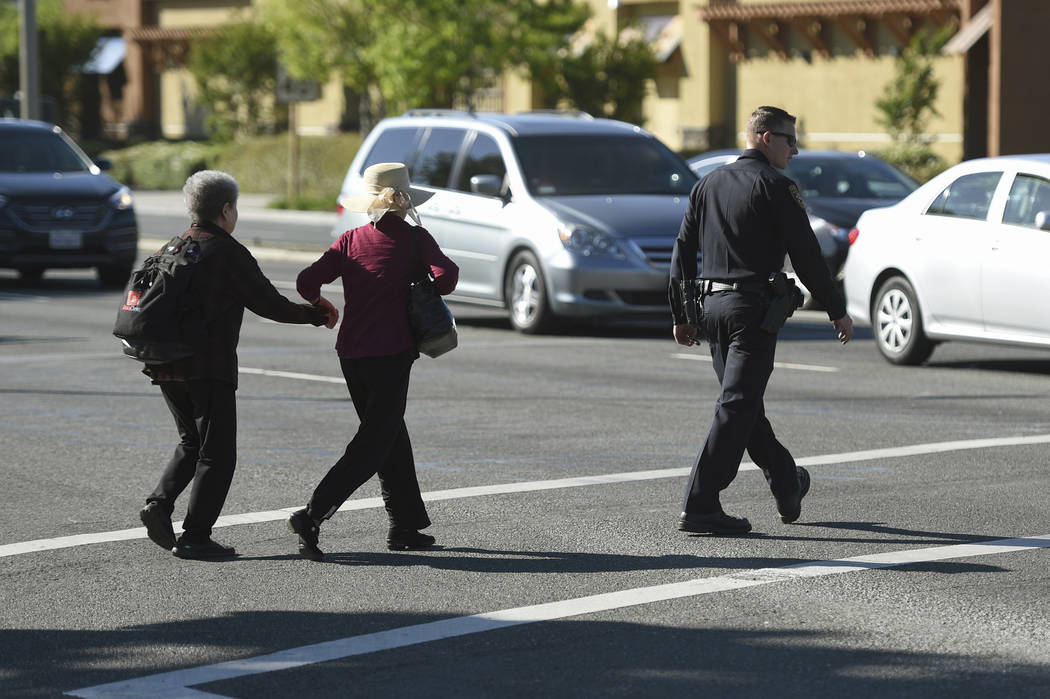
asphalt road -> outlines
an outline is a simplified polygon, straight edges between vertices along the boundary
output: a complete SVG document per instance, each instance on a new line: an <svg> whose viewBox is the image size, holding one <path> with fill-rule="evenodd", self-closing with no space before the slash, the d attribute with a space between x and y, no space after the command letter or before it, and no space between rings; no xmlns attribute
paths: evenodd
<svg viewBox="0 0 1050 699"><path fill-rule="evenodd" d="M438 550L389 553L376 482L370 482L320 531L325 563L301 560L282 518L302 504L355 430L356 419L338 375L333 331L271 323L247 313L240 346L239 467L215 537L238 548L239 558L221 562L180 561L147 540L136 515L174 445L175 433L161 398L109 335L120 293L105 290L86 271L49 273L38 287L20 287L12 275L0 274L0 477L0 696L283 697L287 696L502 697L549 696L1050 697L1050 502L1046 466L1050 432L1050 355L1044 352L963 344L940 346L925 368L895 368L880 359L866 331L844 348L818 313L801 313L783 332L765 408L780 438L814 477L799 524L783 525L760 473L746 466L722 498L727 511L751 517L755 532L745 537L690 536L674 529L689 465L709 422L717 385L703 351L674 346L664 324L573 328L541 338L517 335L497 312L457 305L462 346L445 357L416 363L407 417ZM266 259L262 267L287 294L302 262Z"/></svg>

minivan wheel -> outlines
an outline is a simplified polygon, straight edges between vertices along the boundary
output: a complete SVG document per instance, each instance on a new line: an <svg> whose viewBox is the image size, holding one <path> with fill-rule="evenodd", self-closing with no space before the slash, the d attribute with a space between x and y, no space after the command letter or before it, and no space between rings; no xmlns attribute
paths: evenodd
<svg viewBox="0 0 1050 699"><path fill-rule="evenodd" d="M891 363L901 365L917 365L929 358L935 346L924 333L919 305L913 288L907 280L902 277L890 277L878 290L872 308L871 318L877 347L882 355Z"/></svg>
<svg viewBox="0 0 1050 699"><path fill-rule="evenodd" d="M132 266L129 264L115 264L113 265L102 265L97 268L98 279L103 286L109 288L123 288L126 284L132 272Z"/></svg>
<svg viewBox="0 0 1050 699"><path fill-rule="evenodd" d="M553 321L553 314L549 308L545 284L540 267L534 255L527 251L522 251L515 256L508 268L508 272L504 282L504 296L512 326L517 330L526 334L536 334L549 328Z"/></svg>

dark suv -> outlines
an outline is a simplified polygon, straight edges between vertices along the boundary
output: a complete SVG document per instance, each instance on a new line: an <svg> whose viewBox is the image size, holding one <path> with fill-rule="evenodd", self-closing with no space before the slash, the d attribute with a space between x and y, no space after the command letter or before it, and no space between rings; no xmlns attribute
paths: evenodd
<svg viewBox="0 0 1050 699"><path fill-rule="evenodd" d="M109 287L122 287L128 279L137 254L138 230L130 190L102 172L100 166L109 166L105 161L94 162L58 127L43 122L0 118L0 267L17 269L25 281L38 280L47 268L72 268L95 267L102 285Z"/></svg>
<svg viewBox="0 0 1050 699"><path fill-rule="evenodd" d="M378 123L350 165L340 197L361 193L363 170L377 162L402 162L408 165L413 184L435 194L418 209L424 224L461 270L454 300L506 308L513 327L528 334L541 331L559 317L592 318L652 314L668 316L667 285L670 255L696 177L683 160L645 130L630 124L578 114L489 114L419 109ZM366 222L365 215L341 210L334 235Z"/></svg>

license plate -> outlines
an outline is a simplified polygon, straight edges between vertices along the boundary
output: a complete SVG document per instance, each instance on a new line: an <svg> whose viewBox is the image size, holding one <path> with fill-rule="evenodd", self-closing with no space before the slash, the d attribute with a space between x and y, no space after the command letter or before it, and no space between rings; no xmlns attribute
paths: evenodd
<svg viewBox="0 0 1050 699"><path fill-rule="evenodd" d="M81 231L69 230L52 230L49 236L49 246L53 249L80 249L83 245L83 237Z"/></svg>

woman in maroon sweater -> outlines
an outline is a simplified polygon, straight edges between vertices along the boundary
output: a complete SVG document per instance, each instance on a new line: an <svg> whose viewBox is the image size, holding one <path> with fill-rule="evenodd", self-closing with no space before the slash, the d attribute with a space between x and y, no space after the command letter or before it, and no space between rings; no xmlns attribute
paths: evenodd
<svg viewBox="0 0 1050 699"><path fill-rule="evenodd" d="M319 298L322 285L342 278L345 305L335 350L361 425L345 451L316 488L307 506L289 516L288 527L299 536L299 553L310 560L322 560L324 554L318 547L319 524L330 518L356 489L378 472L390 526L386 543L392 551L433 546L435 539L418 531L431 525L418 486L410 441L404 418L411 366L418 356L407 317L409 283L431 272L441 295L453 292L458 279L458 266L442 253L434 238L422 227L405 222L407 216L420 223L414 206L430 198L433 194L410 187L407 168L401 163L380 163L367 168L363 175L366 193L342 201L346 209L367 213L372 222L344 233L318 260L299 274L296 289L307 300Z"/></svg>

